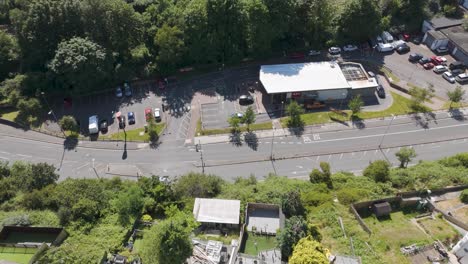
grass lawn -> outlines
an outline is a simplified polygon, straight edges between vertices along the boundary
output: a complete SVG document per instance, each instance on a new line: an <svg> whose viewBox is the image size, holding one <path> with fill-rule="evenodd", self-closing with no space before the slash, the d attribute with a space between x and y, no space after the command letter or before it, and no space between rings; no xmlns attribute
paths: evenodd
<svg viewBox="0 0 468 264"><path fill-rule="evenodd" d="M33 257L34 253L29 254L15 253L0 253L0 260L4 260L14 262L21 264L28 264L30 259Z"/></svg>
<svg viewBox="0 0 468 264"><path fill-rule="evenodd" d="M231 128L213 129L207 129L203 130L201 126L201 122L200 120L197 124L197 128L196 135L200 134L201 135L209 135L224 134L231 133ZM260 130L265 130L272 129L272 123L270 122L266 122L262 123L258 123L250 125L250 129L251 131ZM243 132L247 131L247 127L245 126L241 126L239 131Z"/></svg>
<svg viewBox="0 0 468 264"><path fill-rule="evenodd" d="M143 239L139 238L138 238L134 241L133 250L134 252L138 253L139 250L141 250L143 242Z"/></svg>
<svg viewBox="0 0 468 264"><path fill-rule="evenodd" d="M144 128L138 128L136 129L130 130L126 130L124 134L124 132L125 131L121 130L117 133L112 134L104 136L104 138L118 140L124 140L125 136L126 132L126 137L127 141L145 141L145 142L149 141L149 137L148 133L143 133L143 135L140 135L140 132L144 132ZM156 127L158 134L161 134L165 126L165 123L159 123L155 125L157 126Z"/></svg>
<svg viewBox="0 0 468 264"><path fill-rule="evenodd" d="M380 70L387 76L387 77L392 79L394 83L399 83L400 81L400 79L389 70L387 68L383 67L382 66Z"/></svg>
<svg viewBox="0 0 468 264"><path fill-rule="evenodd" d="M413 223L409 220L417 214L405 214L400 211L397 212L391 213L391 218L384 220L379 220L373 216L364 218L364 222L366 223L373 233L371 237L370 243L373 248L382 258L386 259L388 263L409 263L409 260L400 251L400 247L413 244L422 245L430 244L434 241Z"/></svg>
<svg viewBox="0 0 468 264"><path fill-rule="evenodd" d="M382 111L364 112L358 113L357 117L361 119L377 118L381 117L390 116L391 114L398 115L407 114L413 111L410 107L411 103L411 100L403 96L393 92L391 92L394 101L392 105L387 109ZM302 115L302 119L305 125L310 125L326 123L333 122L348 121L351 115L351 111L344 111L349 116L344 117L329 111L308 113ZM288 117L281 119L282 126L287 128Z"/></svg>
<svg viewBox="0 0 468 264"><path fill-rule="evenodd" d="M276 237L271 236L267 236L255 235L252 233L246 233L247 237L245 244L244 251L243 253L251 255L257 255L258 253L259 252L264 250L273 249L277 247Z"/></svg>
<svg viewBox="0 0 468 264"><path fill-rule="evenodd" d="M417 222L435 239L443 242L448 240L451 241L456 242L459 237L459 235L457 231L448 223L443 219L439 217L435 217L434 219L430 218L425 218Z"/></svg>
<svg viewBox="0 0 468 264"><path fill-rule="evenodd" d="M16 120L15 119L18 115L19 111L13 108L7 108L3 109L0 109L0 117L6 120L12 121Z"/></svg>
<svg viewBox="0 0 468 264"><path fill-rule="evenodd" d="M238 240L239 238L239 236L237 232L234 233L232 232L226 236L220 235L212 235L200 234L196 236L196 238L204 240L210 240L219 241L223 243L224 244L231 244L231 241L234 239Z"/></svg>

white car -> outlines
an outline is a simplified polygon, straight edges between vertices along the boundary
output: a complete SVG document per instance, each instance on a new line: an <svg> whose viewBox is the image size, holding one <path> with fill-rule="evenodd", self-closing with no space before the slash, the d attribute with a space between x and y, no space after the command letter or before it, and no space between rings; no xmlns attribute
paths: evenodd
<svg viewBox="0 0 468 264"><path fill-rule="evenodd" d="M321 51L317 50L310 50L308 54L310 56L316 56L321 54Z"/></svg>
<svg viewBox="0 0 468 264"><path fill-rule="evenodd" d="M159 108L155 108L154 113L155 120L158 122L161 121L161 112Z"/></svg>
<svg viewBox="0 0 468 264"><path fill-rule="evenodd" d="M341 52L341 48L337 47L330 47L328 51L331 55L339 55Z"/></svg>
<svg viewBox="0 0 468 264"><path fill-rule="evenodd" d="M123 96L122 90L120 86L119 85L116 89L115 93L117 98L122 98Z"/></svg>
<svg viewBox="0 0 468 264"><path fill-rule="evenodd" d="M442 74L443 78L447 80L447 81L451 83L455 83L455 79L454 75L450 72L447 71Z"/></svg>
<svg viewBox="0 0 468 264"><path fill-rule="evenodd" d="M358 50L358 47L355 45L347 45L343 47L344 52L345 51L348 51L349 52Z"/></svg>
<svg viewBox="0 0 468 264"><path fill-rule="evenodd" d="M433 69L434 72L437 73L441 73L445 72L449 70L447 66L441 65L436 65Z"/></svg>

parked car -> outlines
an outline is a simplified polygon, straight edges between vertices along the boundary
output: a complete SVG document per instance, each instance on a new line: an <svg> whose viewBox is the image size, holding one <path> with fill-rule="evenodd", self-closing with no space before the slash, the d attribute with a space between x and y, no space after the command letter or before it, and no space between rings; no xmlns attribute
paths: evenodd
<svg viewBox="0 0 468 264"><path fill-rule="evenodd" d="M451 71L451 72L454 76L465 73L465 70L463 69L454 69L452 70Z"/></svg>
<svg viewBox="0 0 468 264"><path fill-rule="evenodd" d="M382 38L385 43L390 43L394 41L392 40L394 40L392 35L388 32L387 31L383 31L381 35Z"/></svg>
<svg viewBox="0 0 468 264"><path fill-rule="evenodd" d="M428 70L434 68L435 65L431 62L427 62L429 63L426 63L423 65L424 69Z"/></svg>
<svg viewBox="0 0 468 264"><path fill-rule="evenodd" d="M249 95L241 95L239 98L239 104L244 105L252 104L254 101L253 97Z"/></svg>
<svg viewBox="0 0 468 264"><path fill-rule="evenodd" d="M368 71L368 75L369 77L374 78L376 77L375 73L371 72L373 71Z"/></svg>
<svg viewBox="0 0 468 264"><path fill-rule="evenodd" d="M145 117L146 121L149 121L152 117L152 112L151 108L145 108L144 113L145 111Z"/></svg>
<svg viewBox="0 0 468 264"><path fill-rule="evenodd" d="M289 57L289 58L294 59L301 59L305 57L304 53L298 52L294 52L290 54Z"/></svg>
<svg viewBox="0 0 468 264"><path fill-rule="evenodd" d="M444 54L448 52L448 47L446 46L442 46L444 47L440 47L436 48L436 52L440 54Z"/></svg>
<svg viewBox="0 0 468 264"><path fill-rule="evenodd" d="M432 63L436 65L442 65L444 64L446 60L444 61L445 60L441 58L444 58L440 56L432 56L431 59Z"/></svg>
<svg viewBox="0 0 468 264"><path fill-rule="evenodd" d="M454 75L450 72L446 71L448 72L445 72L442 74L443 78L447 80L447 81L451 83L455 83L455 79Z"/></svg>
<svg viewBox="0 0 468 264"><path fill-rule="evenodd" d="M419 45L422 41L422 40L421 36L415 36L412 41L414 44Z"/></svg>
<svg viewBox="0 0 468 264"><path fill-rule="evenodd" d="M108 123L106 119L100 121L100 126L99 126L101 133L107 133L108 131Z"/></svg>
<svg viewBox="0 0 468 264"><path fill-rule="evenodd" d="M468 74L464 73L462 74L460 74L455 77L456 81L460 83L461 84L467 83L468 81Z"/></svg>
<svg viewBox="0 0 468 264"><path fill-rule="evenodd" d="M408 33L404 33L402 34L401 34L398 36L400 40L402 40L408 42L410 39L410 35Z"/></svg>
<svg viewBox="0 0 468 264"><path fill-rule="evenodd" d="M464 71L465 67L465 66L463 62L459 61L454 61L456 62L452 62L449 66L450 71L451 70L458 69L463 69Z"/></svg>
<svg viewBox="0 0 468 264"><path fill-rule="evenodd" d="M126 81L124 84L124 93L126 97L128 97L132 96L132 91L129 84Z"/></svg>
<svg viewBox="0 0 468 264"><path fill-rule="evenodd" d="M122 98L123 96L122 90L120 86L119 85L116 89L115 94L117 98Z"/></svg>
<svg viewBox="0 0 468 264"><path fill-rule="evenodd" d="M358 47L355 45L348 44L350 45L345 45L343 48L344 51L350 52L358 50Z"/></svg>
<svg viewBox="0 0 468 264"><path fill-rule="evenodd" d="M130 125L135 124L135 117L134 112L128 112L127 116L128 118L128 124Z"/></svg>
<svg viewBox="0 0 468 264"><path fill-rule="evenodd" d="M310 50L308 54L310 56L316 56L321 54L321 51L317 50Z"/></svg>
<svg viewBox="0 0 468 264"><path fill-rule="evenodd" d="M431 62L431 59L427 57L424 57L419 60L419 64L423 65L427 63Z"/></svg>
<svg viewBox="0 0 468 264"><path fill-rule="evenodd" d="M99 119L97 115L92 115L94 116L90 116L89 119L88 128L89 134L97 134L99 131L98 125Z"/></svg>
<svg viewBox="0 0 468 264"><path fill-rule="evenodd" d="M378 87L377 85L376 92L377 90L377 94L380 98L384 98L386 97L385 88L384 90L383 86L379 85Z"/></svg>
<svg viewBox="0 0 468 264"><path fill-rule="evenodd" d="M243 116L243 113L237 112L235 113L234 113L230 116L232 117L243 118L244 114Z"/></svg>
<svg viewBox="0 0 468 264"><path fill-rule="evenodd" d="M424 55L422 55L418 53L413 53L409 55L408 60L411 62L417 62L424 57L422 56Z"/></svg>
<svg viewBox="0 0 468 264"><path fill-rule="evenodd" d="M376 37L376 42L379 43L383 43L383 40L381 36L379 35L377 36Z"/></svg>
<svg viewBox="0 0 468 264"><path fill-rule="evenodd" d="M444 65L438 65L434 67L433 71L438 74L448 71L448 67Z"/></svg>
<svg viewBox="0 0 468 264"><path fill-rule="evenodd" d="M158 80L158 89L161 90L165 90L166 86L166 84L163 80L159 79L161 80Z"/></svg>
<svg viewBox="0 0 468 264"><path fill-rule="evenodd" d="M330 47L328 51L330 53L328 54L335 55L339 55L341 52L341 48L337 47Z"/></svg>
<svg viewBox="0 0 468 264"><path fill-rule="evenodd" d="M406 53L410 51L410 47L408 45L404 44L400 45L396 48L397 53L402 54Z"/></svg>
<svg viewBox="0 0 468 264"><path fill-rule="evenodd" d="M121 117L120 115L119 122L119 127L120 129L124 129L126 126L126 120L124 115L122 115Z"/></svg>
<svg viewBox="0 0 468 264"><path fill-rule="evenodd" d="M159 108L155 108L154 113L154 115L156 122L160 122L161 120L161 112Z"/></svg>
<svg viewBox="0 0 468 264"><path fill-rule="evenodd" d="M377 46L377 50L380 52L388 52L393 51L394 47L389 43L379 43Z"/></svg>

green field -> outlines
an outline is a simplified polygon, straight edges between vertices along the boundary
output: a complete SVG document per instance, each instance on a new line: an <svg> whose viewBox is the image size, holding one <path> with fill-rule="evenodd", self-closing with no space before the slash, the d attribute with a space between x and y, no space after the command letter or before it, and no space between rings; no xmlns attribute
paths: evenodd
<svg viewBox="0 0 468 264"><path fill-rule="evenodd" d="M276 237L271 236L267 236L255 235L252 233L245 233L246 237L247 236L244 248L244 252L243 253L251 255L256 255L261 251L266 250L273 249L277 247Z"/></svg>
<svg viewBox="0 0 468 264"><path fill-rule="evenodd" d="M140 135L141 132L144 132L144 128L137 128L137 129L122 131L124 130L120 130L118 133L110 134L112 135L107 135L102 138L106 139L121 140L125 140L125 133L126 135L126 140L129 141L142 141L147 142L149 141L149 137L148 133L143 133L143 135ZM165 123L157 123L156 126L157 134L158 132L159 136L165 127Z"/></svg>
<svg viewBox="0 0 468 264"><path fill-rule="evenodd" d="M19 111L13 108L2 108L4 109L0 109L0 117L6 120L13 121L15 120L18 115Z"/></svg>
<svg viewBox="0 0 468 264"><path fill-rule="evenodd" d="M24 248L4 247L0 247L0 260L3 260L15 262L22 264L26 264L30 262L29 261L37 251L37 248Z"/></svg>

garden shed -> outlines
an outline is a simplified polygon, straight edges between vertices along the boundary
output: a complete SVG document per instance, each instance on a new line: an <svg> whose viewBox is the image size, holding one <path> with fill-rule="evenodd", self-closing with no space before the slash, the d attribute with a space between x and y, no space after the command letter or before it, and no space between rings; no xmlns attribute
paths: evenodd
<svg viewBox="0 0 468 264"><path fill-rule="evenodd" d="M382 203L377 203L373 205L373 211L376 217L389 216L392 210L391 206L389 202L380 202Z"/></svg>

